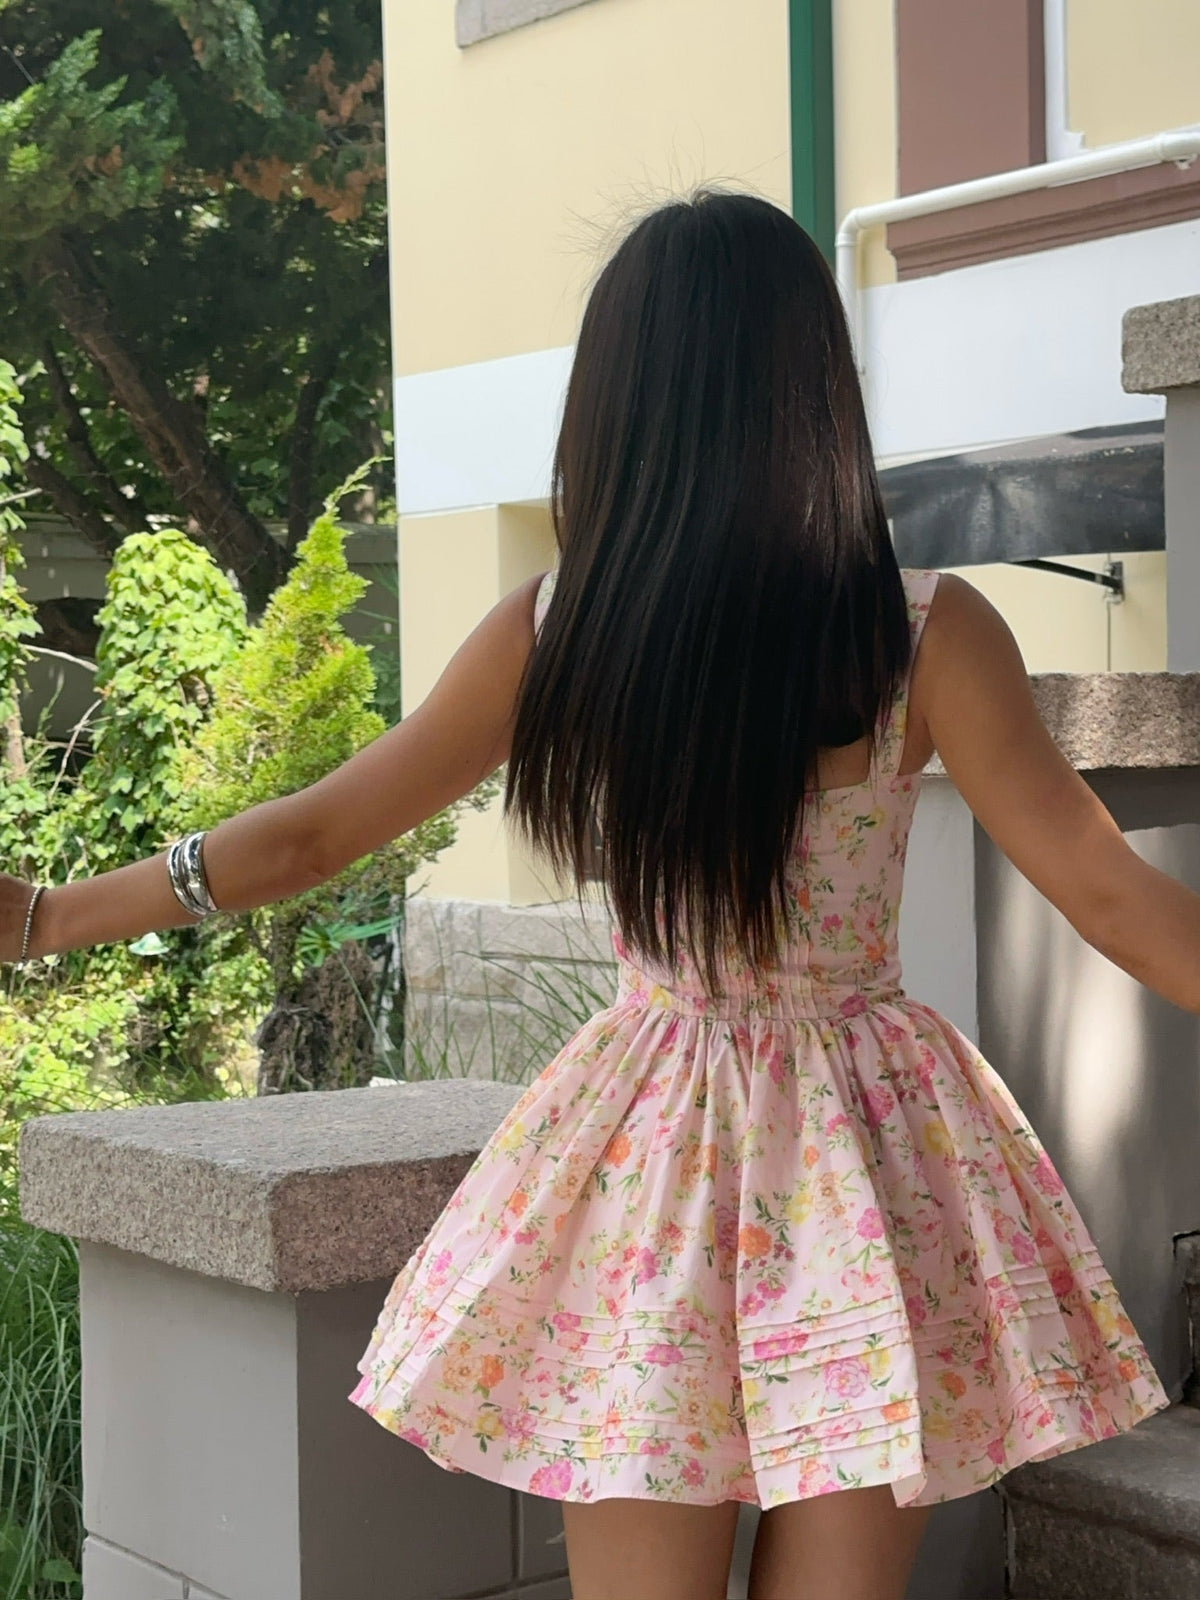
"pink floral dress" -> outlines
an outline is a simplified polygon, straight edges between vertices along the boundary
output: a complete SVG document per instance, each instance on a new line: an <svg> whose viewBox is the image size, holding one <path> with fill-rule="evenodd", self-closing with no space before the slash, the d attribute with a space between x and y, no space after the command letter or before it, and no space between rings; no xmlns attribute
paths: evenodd
<svg viewBox="0 0 1200 1600"><path fill-rule="evenodd" d="M871 779L811 795L791 885L792 940L778 971L757 987L731 958L722 996L708 1000L692 967L653 971L634 963L618 932L616 999L581 1028L514 1105L389 1291L351 1400L440 1465L562 1501L628 1497L703 1504L745 1500L765 1507L849 1487L890 1484L898 1504L924 1504L974 1492L1023 1462L1054 1455L1127 1429L1168 1400L1077 1211L1045 1152L997 1075L949 1021L903 993L896 941L905 852L921 778L898 774L906 724L906 691L886 718ZM905 572L914 643L930 607L937 574ZM550 574L538 596L539 626L554 578Z"/></svg>

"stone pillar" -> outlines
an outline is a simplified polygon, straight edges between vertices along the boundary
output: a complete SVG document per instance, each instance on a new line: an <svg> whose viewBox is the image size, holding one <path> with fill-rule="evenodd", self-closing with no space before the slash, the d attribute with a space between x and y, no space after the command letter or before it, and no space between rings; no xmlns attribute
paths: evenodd
<svg viewBox="0 0 1200 1600"><path fill-rule="evenodd" d="M486 1594L501 1600L569 1600L560 1507L467 1474L450 1474L386 1431L346 1399L387 1289L520 1091L501 1084L444 1082L52 1117L28 1123L21 1142L21 1206L27 1221L81 1240L85 1600L426 1600Z"/></svg>
<svg viewBox="0 0 1200 1600"><path fill-rule="evenodd" d="M1200 295L1131 308L1123 318L1123 386L1128 393L1165 394L1164 487L1167 564L1167 666L1172 673L1200 671Z"/></svg>

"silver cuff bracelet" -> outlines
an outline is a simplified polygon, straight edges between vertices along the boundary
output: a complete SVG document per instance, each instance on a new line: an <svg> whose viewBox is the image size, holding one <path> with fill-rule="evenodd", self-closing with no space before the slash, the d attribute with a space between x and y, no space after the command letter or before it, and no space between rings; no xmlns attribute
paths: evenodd
<svg viewBox="0 0 1200 1600"><path fill-rule="evenodd" d="M204 871L202 852L204 832L196 832L177 841L170 849L167 860L169 875L173 890L180 903L189 914L201 918L216 912L218 908L212 898Z"/></svg>

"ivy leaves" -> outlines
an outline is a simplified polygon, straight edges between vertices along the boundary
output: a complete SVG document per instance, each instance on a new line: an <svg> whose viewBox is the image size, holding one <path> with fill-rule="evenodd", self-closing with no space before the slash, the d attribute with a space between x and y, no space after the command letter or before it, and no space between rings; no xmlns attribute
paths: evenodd
<svg viewBox="0 0 1200 1600"><path fill-rule="evenodd" d="M234 659L247 638L246 610L239 593L206 553L181 531L167 530L161 533L131 535L122 542L109 573L106 602L96 616L100 625L96 685L104 703L93 737L93 754L64 812L64 843L72 833L85 849L90 871L103 870L154 852L163 844L183 788L176 771L177 750L194 736L212 703L214 678Z"/></svg>

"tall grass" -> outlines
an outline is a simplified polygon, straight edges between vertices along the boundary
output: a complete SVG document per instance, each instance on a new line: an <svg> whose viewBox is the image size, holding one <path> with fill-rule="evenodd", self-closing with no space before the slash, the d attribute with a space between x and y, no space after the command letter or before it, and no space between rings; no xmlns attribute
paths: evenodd
<svg viewBox="0 0 1200 1600"><path fill-rule="evenodd" d="M80 1571L83 1538L82 1505L79 1282L78 1253L72 1240L25 1225L19 1215L17 1150L20 1125L31 1117L65 1111L100 1110L170 1095L209 1098L228 1091L199 1078L178 1082L146 1082L135 1095L105 1077L94 1061L39 1058L31 1048L27 1059L18 1059L0 1110L0 1600L78 1600L82 1593Z"/></svg>
<svg viewBox="0 0 1200 1600"><path fill-rule="evenodd" d="M80 1567L83 1536L80 1403L80 1355L77 1252L71 1240L30 1228L19 1220L11 1192L0 1191L0 1594L7 1600L77 1600L82 1593Z"/></svg>

